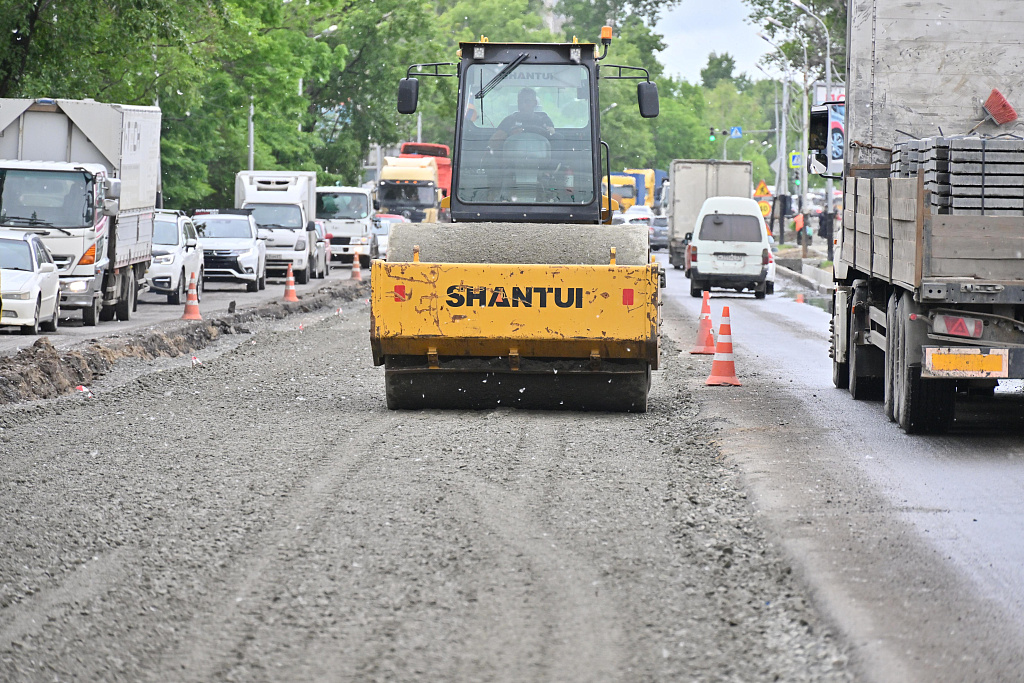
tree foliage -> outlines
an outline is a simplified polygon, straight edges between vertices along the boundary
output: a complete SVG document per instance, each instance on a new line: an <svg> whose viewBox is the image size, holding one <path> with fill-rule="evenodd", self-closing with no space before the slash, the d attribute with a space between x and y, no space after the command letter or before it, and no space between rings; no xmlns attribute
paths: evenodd
<svg viewBox="0 0 1024 683"><path fill-rule="evenodd" d="M666 167L671 159L720 156L720 144L708 141L707 126L741 125L748 129L769 128L771 84L752 84L736 71L729 54L716 55L702 74L703 86L664 77L655 55L666 46L654 28L659 13L679 0L559 0L554 8L565 19L558 34L551 31L544 0L101 0L92 3L57 0L0 0L0 97L67 97L136 104L159 104L163 113L163 180L166 205L183 208L231 205L235 173L247 166L249 108L254 110L254 155L256 168L316 169L322 182L361 183L362 164L373 144L391 145L414 137L418 117L401 117L395 110L396 85L411 63L453 61L459 42L485 35L495 41L596 41L603 24L615 27L608 61L647 67L661 90L661 116L653 121L639 118L634 81L601 81L602 136L611 146L613 167ZM456 92L454 79L423 78L419 111L425 140L451 144L454 130ZM792 41L803 30L812 42L812 59L821 60L817 33L783 0L748 0L755 21L771 14L793 26ZM835 37L844 33L845 13L842 0L808 0L826 19ZM761 141L743 148L744 159L772 154ZM730 159L740 155L740 143L729 143ZM833 49L837 65L842 53Z"/></svg>

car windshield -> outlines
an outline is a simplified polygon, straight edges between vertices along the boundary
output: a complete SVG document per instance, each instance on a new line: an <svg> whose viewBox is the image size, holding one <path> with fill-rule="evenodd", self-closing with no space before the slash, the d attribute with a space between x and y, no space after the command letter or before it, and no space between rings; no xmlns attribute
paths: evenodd
<svg viewBox="0 0 1024 683"><path fill-rule="evenodd" d="M320 219L361 219L366 218L369 212L369 206L367 196L361 193L343 192L322 193L318 192L316 200L316 217Z"/></svg>
<svg viewBox="0 0 1024 683"><path fill-rule="evenodd" d="M216 239L223 238L244 239L253 237L248 219L212 218L195 218L194 223L199 237Z"/></svg>
<svg viewBox="0 0 1024 683"><path fill-rule="evenodd" d="M153 243L163 245L178 245L178 232L176 220L161 220L159 219L154 222L154 230Z"/></svg>
<svg viewBox="0 0 1024 683"><path fill-rule="evenodd" d="M252 210L252 215L257 225L262 228L281 228L295 230L303 230L302 215L300 206L291 204L252 204L245 207Z"/></svg>
<svg viewBox="0 0 1024 683"><path fill-rule="evenodd" d="M715 213L704 216L699 234L700 240L739 242L760 242L762 238L761 224L756 217L748 215L719 214Z"/></svg>
<svg viewBox="0 0 1024 683"><path fill-rule="evenodd" d="M0 268L13 270L32 271L32 262L30 250L28 243L21 240L16 240L0 239Z"/></svg>
<svg viewBox="0 0 1024 683"><path fill-rule="evenodd" d="M81 171L42 171L8 169L0 171L0 226L46 226L66 228L83 228L92 226L94 202L90 180L92 176Z"/></svg>
<svg viewBox="0 0 1024 683"><path fill-rule="evenodd" d="M559 204L584 205L594 201L593 151L591 141L590 73L585 66L573 64L542 64L524 61L481 98L477 96L507 64L472 64L467 68L464 82L467 88L462 119L456 144L460 149L456 195L462 203Z"/></svg>
<svg viewBox="0 0 1024 683"><path fill-rule="evenodd" d="M617 195L623 198L635 198L636 194L634 187L629 185L618 185L613 183L613 195ZM607 191L607 186L605 185L603 190Z"/></svg>

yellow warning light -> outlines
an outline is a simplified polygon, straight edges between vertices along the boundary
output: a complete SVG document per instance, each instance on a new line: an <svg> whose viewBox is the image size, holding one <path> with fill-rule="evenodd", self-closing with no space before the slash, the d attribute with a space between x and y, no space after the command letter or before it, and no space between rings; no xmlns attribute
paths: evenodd
<svg viewBox="0 0 1024 683"><path fill-rule="evenodd" d="M611 41L612 37L612 26L603 26L601 30L601 41Z"/></svg>

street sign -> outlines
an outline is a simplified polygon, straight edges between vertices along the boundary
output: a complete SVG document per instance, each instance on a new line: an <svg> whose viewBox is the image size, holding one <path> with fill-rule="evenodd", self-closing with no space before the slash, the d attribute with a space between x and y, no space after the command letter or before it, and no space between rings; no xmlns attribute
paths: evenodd
<svg viewBox="0 0 1024 683"><path fill-rule="evenodd" d="M802 154L795 152L790 153L789 160L789 167L793 169L797 169L801 168L802 162Z"/></svg>
<svg viewBox="0 0 1024 683"><path fill-rule="evenodd" d="M771 213L772 205L769 201L762 200L758 202L758 204L760 209L763 217L767 218Z"/></svg>
<svg viewBox="0 0 1024 683"><path fill-rule="evenodd" d="M730 128L730 138L736 139L743 137L742 127L736 126Z"/></svg>
<svg viewBox="0 0 1024 683"><path fill-rule="evenodd" d="M772 196L765 182L762 180L757 187L754 192L754 197L759 197Z"/></svg>

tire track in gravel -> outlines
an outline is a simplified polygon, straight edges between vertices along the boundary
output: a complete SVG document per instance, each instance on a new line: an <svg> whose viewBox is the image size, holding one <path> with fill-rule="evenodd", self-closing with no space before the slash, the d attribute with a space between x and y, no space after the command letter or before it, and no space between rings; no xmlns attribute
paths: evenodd
<svg viewBox="0 0 1024 683"><path fill-rule="evenodd" d="M0 622L18 611L35 592L65 588L81 602L24 639L23 647L0 647L0 680L41 680L277 681L281 680L408 681L629 681L720 680L848 681L841 649L817 620L778 554L764 538L730 468L717 459L714 429L696 420L697 406L685 383L695 372L666 340L664 373L655 379L651 411L645 415L458 411L388 412L384 406L382 372L369 366L366 307L348 306L346 316L308 317L301 333L294 320L263 331L195 370L181 367L140 377L88 401L51 403L51 412L12 418L0 439L35 452L15 452L21 482L0 474L0 597ZM82 592L71 579L80 559L123 548L124 576L97 593ZM33 436L47 429L60 431L60 442Z"/></svg>

